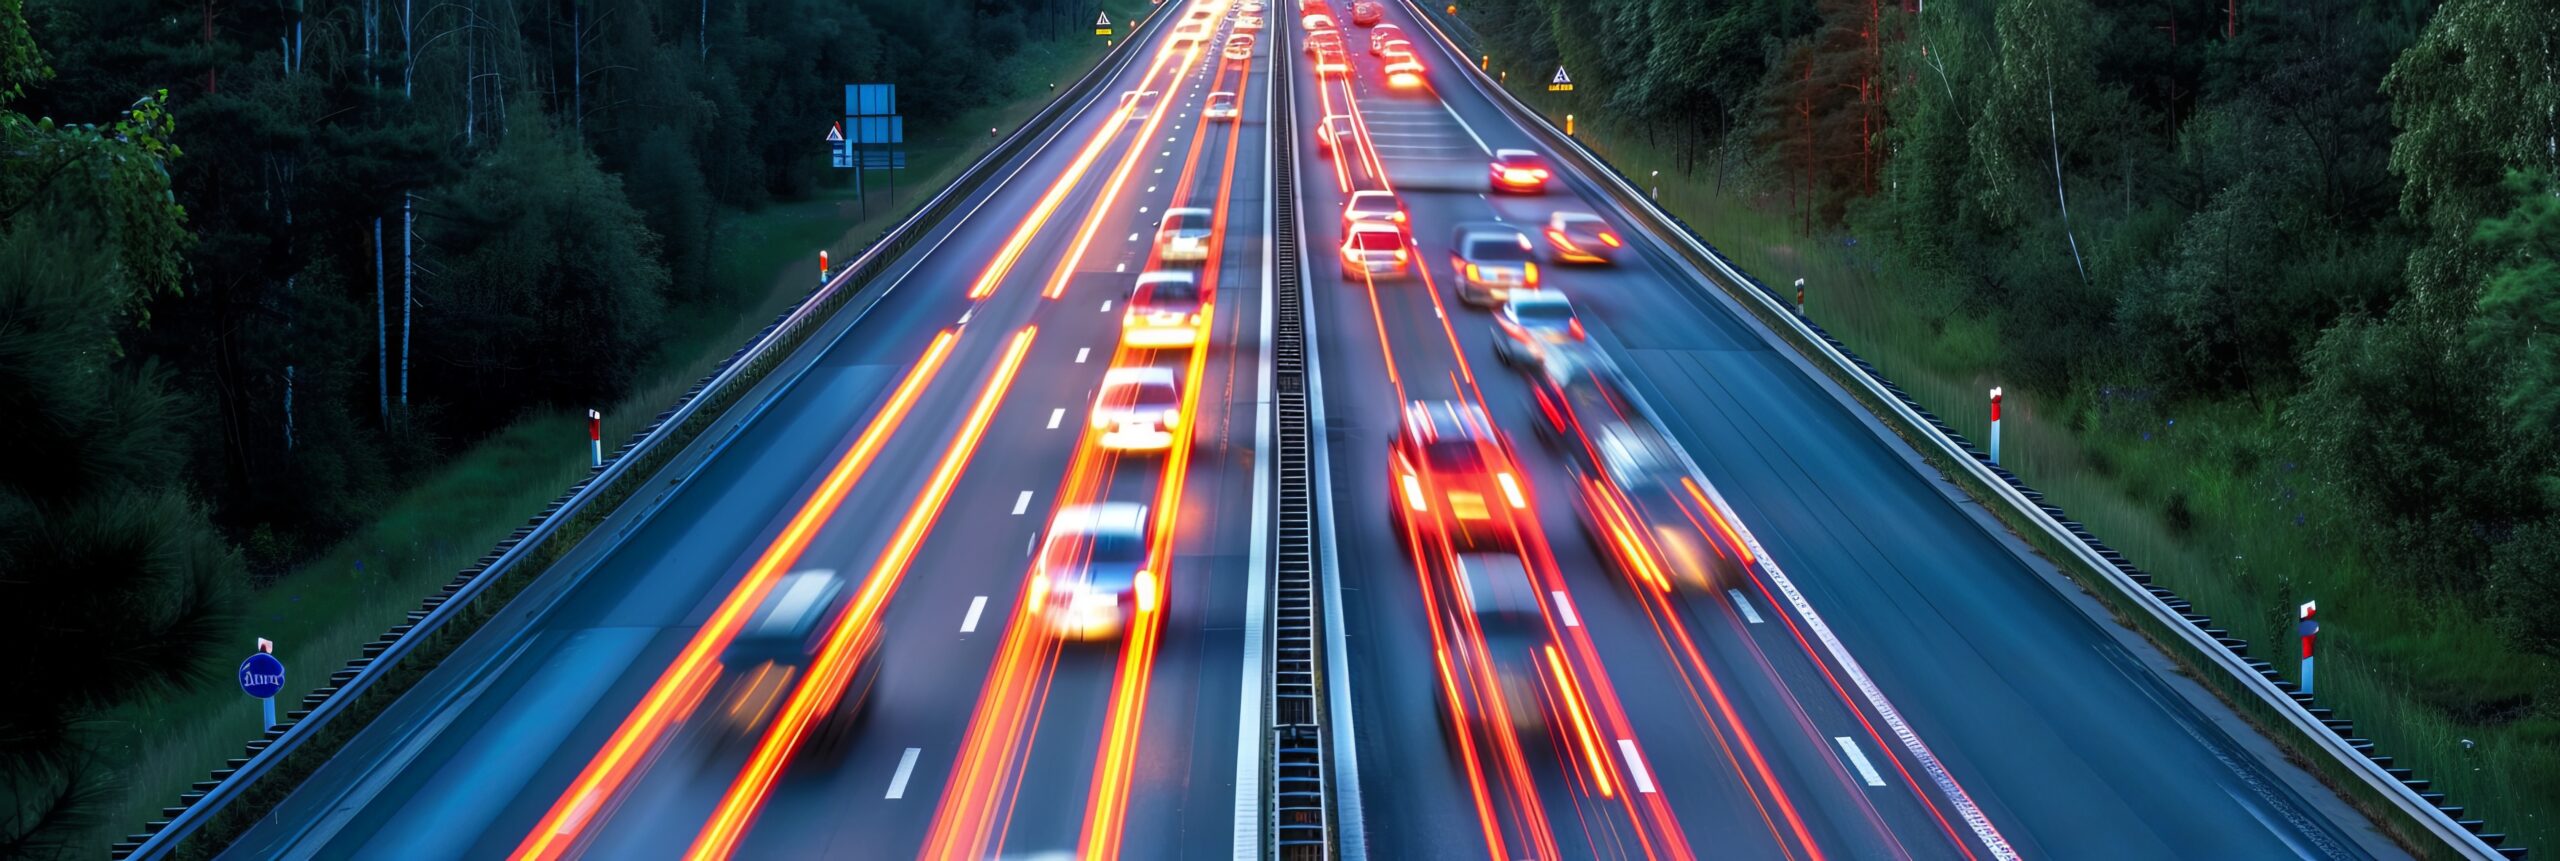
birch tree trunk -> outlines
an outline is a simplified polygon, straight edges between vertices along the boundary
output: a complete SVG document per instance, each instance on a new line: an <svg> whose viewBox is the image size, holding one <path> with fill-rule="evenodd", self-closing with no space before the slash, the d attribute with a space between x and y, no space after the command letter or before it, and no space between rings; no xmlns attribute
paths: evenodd
<svg viewBox="0 0 2560 861"><path fill-rule="evenodd" d="M2056 186L2057 198L2068 242L2079 274L2085 284L2088 279L2084 262L2076 241L2076 234L2071 225L2064 185L2062 167L2059 157L2058 119L2050 68L2047 72L2047 90L2049 142Z"/></svg>

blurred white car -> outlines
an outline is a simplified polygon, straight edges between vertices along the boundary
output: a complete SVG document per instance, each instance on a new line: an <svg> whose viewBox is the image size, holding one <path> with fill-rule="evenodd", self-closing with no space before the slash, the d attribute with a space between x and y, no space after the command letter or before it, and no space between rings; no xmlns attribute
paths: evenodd
<svg viewBox="0 0 2560 861"><path fill-rule="evenodd" d="M1157 367L1125 367L1108 370L1091 411L1091 427L1104 432L1099 444L1105 449L1119 451L1160 451L1171 447L1175 434L1182 427L1180 390L1173 369Z"/></svg>

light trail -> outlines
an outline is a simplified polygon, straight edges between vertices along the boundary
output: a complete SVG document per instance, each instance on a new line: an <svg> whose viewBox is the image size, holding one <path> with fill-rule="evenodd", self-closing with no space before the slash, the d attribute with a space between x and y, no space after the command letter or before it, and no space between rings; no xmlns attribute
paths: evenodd
<svg viewBox="0 0 2560 861"><path fill-rule="evenodd" d="M776 578L794 564L816 531L836 510L951 352L958 333L946 330L939 332L880 412L775 540L608 741L510 856L521 861L558 858L574 846L585 825L595 820L636 766L662 739L672 721L689 711L720 670L712 656L727 645L748 613L760 603Z"/></svg>
<svg viewBox="0 0 2560 861"><path fill-rule="evenodd" d="M1008 239L989 266L972 285L967 296L972 299L983 299L995 291L1034 236L1108 145L1124 127L1131 111L1142 101L1171 56L1171 52L1159 52L1133 92L1138 95L1128 103L1117 107L1062 174L1052 183L1025 219ZM1150 122L1161 116L1162 110L1151 113ZM1142 146L1146 140L1142 138L1137 143Z"/></svg>
<svg viewBox="0 0 2560 861"><path fill-rule="evenodd" d="M924 536L928 533L969 461L1037 334L1037 326L1027 326L1016 333L927 484L913 501L888 547L875 564L853 604L830 633L809 675L801 682L686 854L693 861L728 857L811 721L835 704L857 662L859 639L878 636L873 620L881 606L896 589Z"/></svg>
<svg viewBox="0 0 2560 861"><path fill-rule="evenodd" d="M1170 99L1159 99L1110 178L1106 181L1100 197L1088 210L1086 219L1068 253L1059 263L1042 294L1044 299L1057 299L1062 295L1069 277L1080 264L1096 232L1096 227L1115 201L1146 150L1155 146L1155 135L1168 111L1166 103ZM1182 67L1187 68L1200 52L1204 42L1193 42L1191 49L1182 53ZM1194 128L1194 140L1209 122L1204 118ZM1159 62L1174 52L1166 51L1159 54ZM1221 62L1217 74L1223 75L1225 65ZM1178 75L1170 86L1178 86ZM1155 255L1151 246L1150 259Z"/></svg>

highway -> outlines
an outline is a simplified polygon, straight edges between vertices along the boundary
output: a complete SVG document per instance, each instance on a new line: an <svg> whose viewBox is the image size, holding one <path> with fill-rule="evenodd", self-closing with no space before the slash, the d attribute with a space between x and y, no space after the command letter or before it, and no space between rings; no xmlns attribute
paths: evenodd
<svg viewBox="0 0 2560 861"><path fill-rule="evenodd" d="M1230 846L1262 325L1267 150L1260 122L1202 122L1199 108L1213 88L1268 98L1261 64L1222 62L1216 46L1143 51L995 184L898 265L890 289L849 326L813 339L803 373L777 390L763 413L592 562L595 567L473 678L453 661L442 702L401 703L228 852L231 857L857 857L928 853L960 858L1073 849L1130 834L1151 851L1220 854ZM839 737L771 738L792 709L779 693L760 703L762 724L724 718L740 673L681 675L728 605L752 608L781 573L831 569L864 588L846 626L879 643L881 672L856 729ZM1125 679L1122 640L1064 644L1022 610L1033 540L1064 497L1157 505L1170 559L1159 630ZM1117 350L1130 281L1151 264L1156 218L1176 203L1222 208L1221 236L1206 274L1222 284L1202 350ZM1095 389L1113 363L1183 368L1196 351L1192 441L1177 471L1166 454L1101 452L1085 418Z"/></svg>
<svg viewBox="0 0 2560 861"><path fill-rule="evenodd" d="M1353 677L1370 857L1421 857L1500 840L1499 857L1646 857L1683 854L1770 857L2356 858L2400 854L2367 822L2188 681L2167 681L2157 651L2090 617L2086 604L1955 490L1656 241L1635 240L1615 267L1548 267L1545 286L1570 294L1592 340L1617 362L1792 588L1780 587L1765 564L1716 593L1663 596L1625 586L1577 526L1562 459L1528 434L1537 408L1523 376L1503 368L1491 348L1490 315L1457 302L1446 261L1456 224L1499 222L1536 234L1554 209L1596 211L1629 235L1646 231L1553 152L1562 184L1536 196L1489 193L1485 165L1496 149L1545 149L1500 108L1401 2L1387 16L1407 30L1433 73L1429 94L1392 92L1355 31L1352 74L1340 81L1297 74L1300 128L1313 129L1327 110L1362 116L1375 166L1353 158L1340 174L1302 179L1349 643L1362 660ZM1423 584L1439 578L1401 548L1389 522L1386 451L1398 419L1398 387L1410 399L1477 399L1517 440L1548 551L1549 620L1575 654L1602 733L1604 768L1624 788L1643 771L1655 786L1630 803L1598 795L1574 744L1522 744L1530 792L1511 791L1495 755L1471 771L1444 744ZM1345 188L1398 187L1431 281L1342 278L1328 254Z"/></svg>
<svg viewBox="0 0 2560 861"><path fill-rule="evenodd" d="M237 858L740 858L1253 857L1253 717L1266 525L1269 308L1302 288L1273 282L1272 194L1297 200L1322 433L1324 534L1339 585L1354 749L1339 752L1364 831L1341 839L1364 857L2396 858L2371 825L2071 588L1563 160L1544 195L1495 195L1485 185L1494 149L1543 149L1402 3L1387 5L1430 69L1426 90L1390 91L1363 28L1348 28L1350 74L1319 77L1284 2L1246 62L1222 60L1231 4L1171 3L1160 14L1212 11L1209 39L1175 45L1171 26L1149 26L1126 64L903 258L737 408L754 418L734 435L707 435L658 487L635 500L226 851ZM1698 471L1690 508L1700 540L1745 563L1711 589L1656 590L1616 573L1575 518L1576 476L1533 433L1533 387L1494 356L1491 316L1456 301L1448 253L1459 224L1537 226L1558 208L1596 211L1630 241L1615 265L1542 267ZM1520 559L1542 597L1546 730L1465 729L1440 669L1474 632L1445 623L1452 559L1395 527L1387 448L1410 399L1474 402L1511 436L1526 493ZM1059 636L1036 558L1055 513L1103 502L1148 505L1143 596L1118 634L1087 643ZM1132 281L1168 264L1154 236L1165 210L1195 205L1217 213L1199 277L1216 288L1197 344L1151 351L1120 346ZM833 571L848 587L809 664L791 671L724 666L721 656L789 574ZM1108 370L1167 369L1184 395L1167 452L1113 451L1086 417ZM1341 272L1339 210L1354 189L1396 189L1411 221L1417 278L1381 281ZM1316 133L1334 113L1356 119L1355 146L1323 156ZM1288 88L1295 140L1272 140L1265 119L1276 88ZM1205 120L1208 94L1236 92L1240 121ZM1273 147L1295 148L1292 188L1270 172Z"/></svg>

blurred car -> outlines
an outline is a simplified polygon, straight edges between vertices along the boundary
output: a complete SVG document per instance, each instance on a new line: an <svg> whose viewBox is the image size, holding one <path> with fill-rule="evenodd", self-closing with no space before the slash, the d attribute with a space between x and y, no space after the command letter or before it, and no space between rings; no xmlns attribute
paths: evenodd
<svg viewBox="0 0 2560 861"><path fill-rule="evenodd" d="M1395 192L1384 190L1360 190L1352 193L1342 212L1343 226L1346 231L1357 222L1368 221L1382 222L1401 227L1407 225L1408 217L1403 205Z"/></svg>
<svg viewBox="0 0 2560 861"><path fill-rule="evenodd" d="M1236 30L1243 32L1261 31L1265 25L1264 17L1257 15L1248 15L1239 18L1236 25Z"/></svg>
<svg viewBox="0 0 2560 861"><path fill-rule="evenodd" d="M1172 48L1199 43L1207 38L1210 24L1204 21L1184 21L1177 25L1172 32L1169 43Z"/></svg>
<svg viewBox="0 0 2560 861"><path fill-rule="evenodd" d="M1498 359L1515 367L1529 367L1543 363L1551 345L1581 342L1587 337L1567 296L1557 290L1514 290L1495 314L1493 343Z"/></svg>
<svg viewBox="0 0 2560 861"><path fill-rule="evenodd" d="M1383 5L1372 0L1362 0L1353 4L1351 16L1353 23L1358 26L1371 26L1379 23L1383 17Z"/></svg>
<svg viewBox="0 0 2560 861"><path fill-rule="evenodd" d="M1103 432L1099 445L1108 451L1160 451L1172 447L1175 433L1181 430L1181 396L1173 369L1142 366L1114 368L1107 372L1090 413L1091 427Z"/></svg>
<svg viewBox="0 0 2560 861"><path fill-rule="evenodd" d="M1238 5L1238 13L1248 15L1259 15L1263 13L1264 9L1264 4L1260 2L1246 2Z"/></svg>
<svg viewBox="0 0 2560 861"><path fill-rule="evenodd" d="M1392 41L1403 41L1403 30L1395 24L1379 24L1371 32L1369 42L1369 52L1374 56L1380 55L1387 44Z"/></svg>
<svg viewBox="0 0 2560 861"><path fill-rule="evenodd" d="M1344 147L1357 147L1357 127L1352 116L1341 114L1326 115L1317 132L1320 154L1331 156Z"/></svg>
<svg viewBox="0 0 2560 861"><path fill-rule="evenodd" d="M1159 259L1168 262L1201 262L1208 258L1215 227L1213 212L1208 208L1184 207L1167 210L1159 221L1156 242Z"/></svg>
<svg viewBox="0 0 2560 861"><path fill-rule="evenodd" d="M1318 50L1315 61L1317 72L1321 75L1340 77L1348 75L1352 69L1346 53L1338 47L1328 47Z"/></svg>
<svg viewBox="0 0 2560 861"><path fill-rule="evenodd" d="M1510 291L1538 288L1539 274L1530 240L1517 230L1497 225L1460 228L1453 239L1451 260L1457 296L1464 303L1488 306L1505 301Z"/></svg>
<svg viewBox="0 0 2560 861"><path fill-rule="evenodd" d="M1255 40L1252 35L1240 35L1231 36L1226 42L1223 54L1224 58L1231 61L1245 61L1251 59Z"/></svg>
<svg viewBox="0 0 2560 861"><path fill-rule="evenodd" d="M1027 603L1033 613L1044 618L1054 634L1074 639L1098 639L1118 636L1137 615L1154 613L1162 594L1156 577L1146 569L1148 550L1148 507L1138 503L1105 503L1061 508L1043 534Z"/></svg>
<svg viewBox="0 0 2560 861"><path fill-rule="evenodd" d="M1327 30L1310 33L1303 41L1302 48L1312 59L1328 48L1339 50L1343 46L1339 32Z"/></svg>
<svg viewBox="0 0 2560 861"><path fill-rule="evenodd" d="M1360 221L1348 225L1340 252L1343 273L1346 278L1356 280L1365 275L1374 280L1400 279L1408 276L1411 253L1404 232L1393 224L1374 221Z"/></svg>
<svg viewBox="0 0 2560 861"><path fill-rule="evenodd" d="M1442 685L1433 685L1447 720L1442 726L1460 734L1483 729L1513 732L1524 749L1540 744L1549 728L1544 682L1548 675L1551 638L1544 622L1542 597L1516 553L1460 554L1449 561L1447 574L1452 599L1443 607L1450 635ZM1448 698L1455 694L1465 707L1452 709ZM1470 627L1481 634L1480 638L1465 635Z"/></svg>
<svg viewBox="0 0 2560 861"><path fill-rule="evenodd" d="M1561 262L1588 263L1609 263L1623 244L1607 222L1596 215L1585 212L1559 211L1552 214L1544 231L1554 260Z"/></svg>
<svg viewBox="0 0 2560 861"><path fill-rule="evenodd" d="M732 637L721 656L725 676L733 679L723 699L728 706L720 710L734 732L751 732L762 726L788 696L799 678L810 672L823 644L851 606L846 581L832 570L807 570L782 575ZM853 639L856 655L846 686L827 717L839 725L861 715L879 671L879 638L875 633Z"/></svg>
<svg viewBox="0 0 2560 861"><path fill-rule="evenodd" d="M1383 63L1408 62L1419 62L1413 52L1413 46L1408 40L1397 38L1388 41L1378 53Z"/></svg>
<svg viewBox="0 0 2560 861"><path fill-rule="evenodd" d="M1501 550L1517 548L1522 517L1528 508L1528 490L1514 462L1509 443L1478 405L1449 401L1412 401L1405 407L1404 420L1392 442L1390 457L1390 510L1400 540L1446 538L1452 551Z"/></svg>
<svg viewBox="0 0 2560 861"><path fill-rule="evenodd" d="M1312 12L1302 16L1302 28L1311 32L1332 31L1337 29L1333 18L1328 14L1321 12Z"/></svg>
<svg viewBox="0 0 2560 861"><path fill-rule="evenodd" d="M1543 192L1553 172L1544 157L1533 151L1514 149L1501 149L1496 151L1490 166L1492 187L1498 191L1535 194Z"/></svg>
<svg viewBox="0 0 2560 861"><path fill-rule="evenodd" d="M1239 118L1236 93L1220 91L1211 93L1204 104L1203 117L1210 120L1225 120L1232 121Z"/></svg>
<svg viewBox="0 0 2560 861"><path fill-rule="evenodd" d="M1390 89L1405 90L1421 88L1426 81L1424 69L1420 63L1409 58L1390 59L1382 69Z"/></svg>
<svg viewBox="0 0 2560 861"><path fill-rule="evenodd" d="M1627 379L1606 356L1584 344L1554 345L1532 383L1538 437L1561 453L1574 482L1576 515L1591 544L1612 568L1640 587L1713 591L1728 572L1740 570L1739 542L1728 534L1722 543L1702 530L1722 520L1711 513L1697 513L1685 483L1690 477L1673 444L1643 415Z"/></svg>
<svg viewBox="0 0 2560 861"><path fill-rule="evenodd" d="M1193 344L1202 330L1202 319L1211 301L1210 292L1200 285L1197 274L1189 270L1160 270L1140 274L1133 288L1122 319L1122 344L1133 347L1181 347Z"/></svg>

